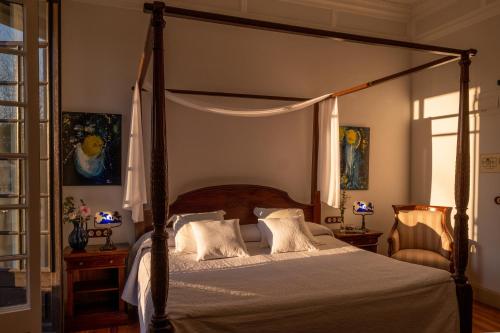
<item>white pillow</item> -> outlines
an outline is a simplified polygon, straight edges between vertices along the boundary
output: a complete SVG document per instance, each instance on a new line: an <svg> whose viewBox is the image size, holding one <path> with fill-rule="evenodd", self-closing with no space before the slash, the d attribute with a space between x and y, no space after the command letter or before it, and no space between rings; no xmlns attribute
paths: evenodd
<svg viewBox="0 0 500 333"><path fill-rule="evenodd" d="M259 228L258 230L257 224L243 224L245 225L240 225L240 229L242 237L245 243L246 242L257 242L261 241L261 234Z"/></svg>
<svg viewBox="0 0 500 333"><path fill-rule="evenodd" d="M254 207L254 213L259 219L276 218L280 218L299 217L299 225L301 230L311 242L315 242L314 236L306 225L305 223L305 219L303 210L299 208L264 208ZM270 246L263 237L261 240L261 246L264 247Z"/></svg>
<svg viewBox="0 0 500 333"><path fill-rule="evenodd" d="M196 241L197 249L197 261L212 259L235 257L244 257L249 256L241 235L239 223L239 219L228 220L196 221L190 223Z"/></svg>
<svg viewBox="0 0 500 333"><path fill-rule="evenodd" d="M316 223L310 222L306 222L306 225L313 236L328 235L333 236L333 231L329 228L323 225Z"/></svg>
<svg viewBox="0 0 500 333"><path fill-rule="evenodd" d="M271 254L286 252L307 251L317 250L313 243L300 228L300 217L286 217L284 218L274 218L258 219L258 228L260 229L263 239L264 237L271 247Z"/></svg>
<svg viewBox="0 0 500 333"><path fill-rule="evenodd" d="M211 220L223 220L225 213L222 209L218 211L208 212L173 215L169 220L169 224L173 220L173 227L175 242L175 252L180 253L196 253L197 249L195 240L191 229L190 222L194 221Z"/></svg>

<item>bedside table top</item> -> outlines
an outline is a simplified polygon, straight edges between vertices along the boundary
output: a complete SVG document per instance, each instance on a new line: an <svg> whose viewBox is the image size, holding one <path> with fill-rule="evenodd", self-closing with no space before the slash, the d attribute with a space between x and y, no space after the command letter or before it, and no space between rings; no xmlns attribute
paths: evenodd
<svg viewBox="0 0 500 333"><path fill-rule="evenodd" d="M335 237L339 238L346 237L350 237L348 238L355 237L359 237L374 236L380 237L383 233L379 231L368 229L367 230L365 233L350 233L342 232L338 229L331 230L334 232Z"/></svg>
<svg viewBox="0 0 500 333"><path fill-rule="evenodd" d="M64 248L64 259L72 258L73 259L88 257L91 257L107 255L128 255L128 250L129 252L130 245L126 243L113 244L117 247L115 250L105 251L101 251L100 249L103 245L89 245L82 251L74 251L69 247Z"/></svg>

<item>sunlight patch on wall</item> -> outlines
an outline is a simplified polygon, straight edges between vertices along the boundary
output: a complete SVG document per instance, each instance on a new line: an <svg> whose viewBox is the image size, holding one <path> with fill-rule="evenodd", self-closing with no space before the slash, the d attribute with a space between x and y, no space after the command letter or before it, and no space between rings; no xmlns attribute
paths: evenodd
<svg viewBox="0 0 500 333"><path fill-rule="evenodd" d="M455 206L455 196L454 192L459 101L459 91L454 91L442 95L415 99L412 104L412 140L414 140L412 155L412 177L416 177L421 180L412 182L412 197L418 201L432 205ZM477 221L479 161L479 138L480 134L478 104L480 87L469 88L470 128L470 192L468 212L470 219L469 238L477 241L477 227L475 221ZM451 215L451 224L454 225L455 208Z"/></svg>
<svg viewBox="0 0 500 333"><path fill-rule="evenodd" d="M455 91L447 94L425 98L423 104L423 118L430 118L441 117L459 113L458 112L459 108L459 91ZM480 87L474 87L469 89L469 110L477 110L478 104L478 99L480 92ZM419 109L414 107L414 112Z"/></svg>
<svg viewBox="0 0 500 333"><path fill-rule="evenodd" d="M419 101L418 99L413 101L413 106L412 110L413 116L413 120L418 120L420 117L420 99Z"/></svg>
<svg viewBox="0 0 500 333"><path fill-rule="evenodd" d="M455 207L454 187L455 181L456 150L458 118L456 115L445 117L442 115L439 119L431 119L432 147L431 146L432 155L432 162L431 164L432 176L430 204ZM474 221L477 217L478 169L479 143L479 114L474 114L469 117L470 123L470 155L471 159L470 170L470 192L468 213L470 218L471 223L469 233L469 238L476 241L476 230ZM453 217L456 211L454 210L451 215ZM452 217L452 226L454 223Z"/></svg>

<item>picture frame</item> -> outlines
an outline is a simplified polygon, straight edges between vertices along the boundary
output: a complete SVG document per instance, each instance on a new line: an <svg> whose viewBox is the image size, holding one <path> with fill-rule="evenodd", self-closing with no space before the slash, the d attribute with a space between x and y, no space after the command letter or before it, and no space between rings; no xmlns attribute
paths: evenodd
<svg viewBox="0 0 500 333"><path fill-rule="evenodd" d="M63 186L88 186L111 185L121 185L121 172L122 116L118 114L73 112L62 112L62 156Z"/></svg>
<svg viewBox="0 0 500 333"><path fill-rule="evenodd" d="M339 131L340 157L341 185L341 189L350 190L368 190L369 186L369 161L370 139L370 127L340 126Z"/></svg>

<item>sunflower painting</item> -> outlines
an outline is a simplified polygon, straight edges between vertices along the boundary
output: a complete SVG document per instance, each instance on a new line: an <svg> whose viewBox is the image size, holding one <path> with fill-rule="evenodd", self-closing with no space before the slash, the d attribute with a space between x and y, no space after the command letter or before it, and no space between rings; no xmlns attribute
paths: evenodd
<svg viewBox="0 0 500 333"><path fill-rule="evenodd" d="M62 121L63 125L62 133L63 185L70 186L109 185L121 185L121 115L109 114L64 112Z"/></svg>
<svg viewBox="0 0 500 333"><path fill-rule="evenodd" d="M339 131L340 142L341 184L341 189L352 190L368 190L369 172L369 149L370 129L366 127L360 127L340 126Z"/></svg>

